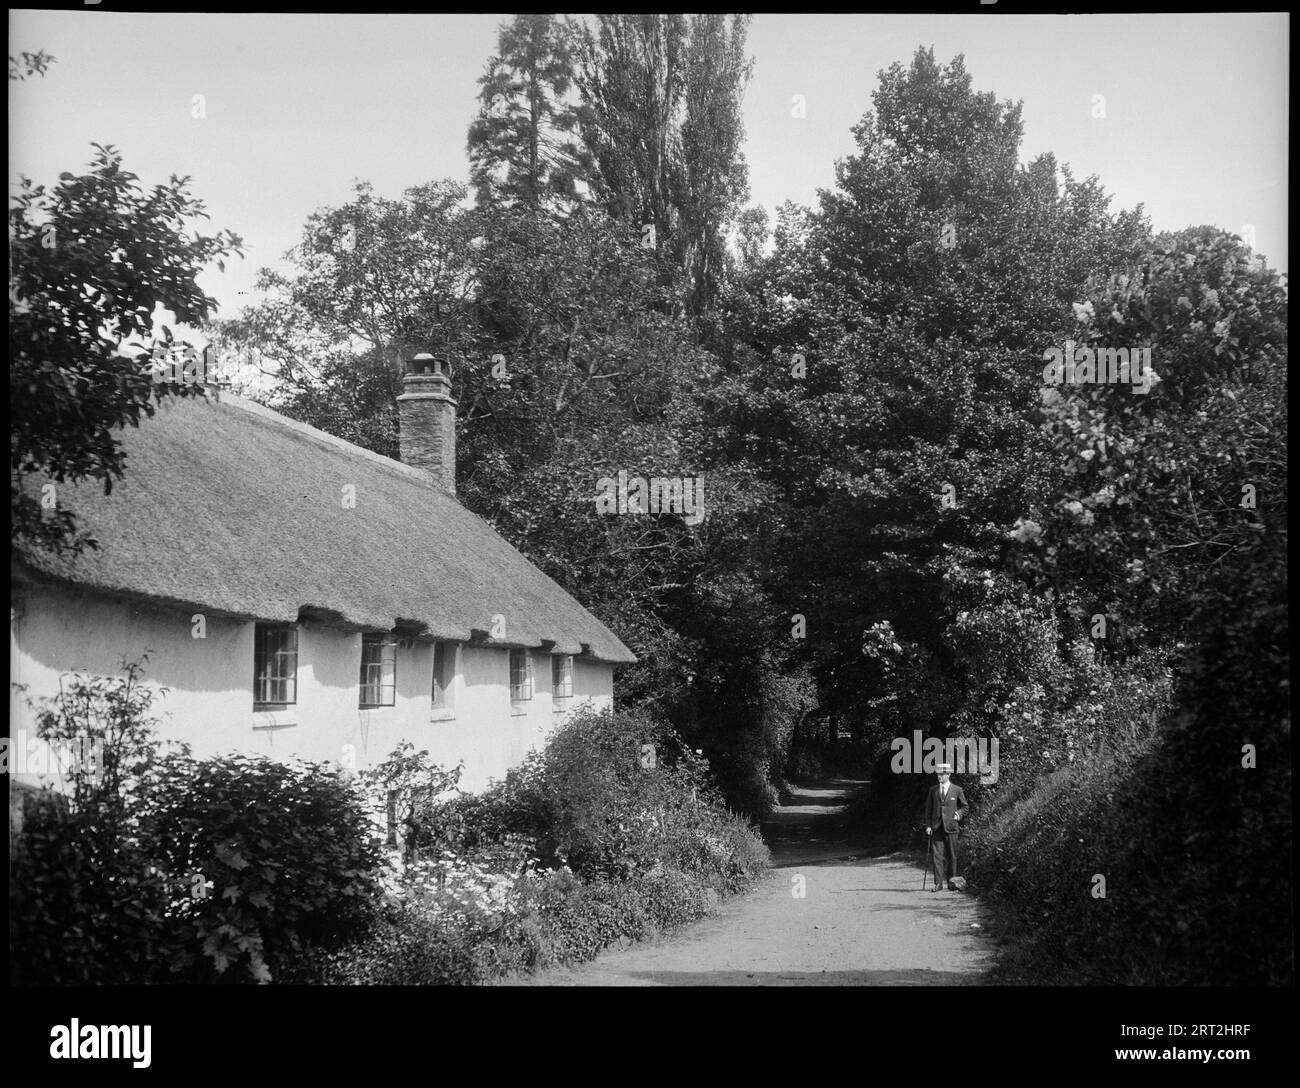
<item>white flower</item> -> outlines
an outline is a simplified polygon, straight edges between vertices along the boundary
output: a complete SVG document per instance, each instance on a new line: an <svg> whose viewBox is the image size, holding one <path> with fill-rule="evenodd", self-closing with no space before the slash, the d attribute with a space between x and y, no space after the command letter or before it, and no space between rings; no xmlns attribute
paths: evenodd
<svg viewBox="0 0 1300 1088"><path fill-rule="evenodd" d="M1076 319L1081 323L1086 323L1094 317L1094 310L1092 302L1089 301L1082 304L1074 303L1072 306Z"/></svg>
<svg viewBox="0 0 1300 1088"><path fill-rule="evenodd" d="M1090 461L1095 455L1095 450L1091 448L1086 448L1080 452L1079 456L1086 461Z"/></svg>

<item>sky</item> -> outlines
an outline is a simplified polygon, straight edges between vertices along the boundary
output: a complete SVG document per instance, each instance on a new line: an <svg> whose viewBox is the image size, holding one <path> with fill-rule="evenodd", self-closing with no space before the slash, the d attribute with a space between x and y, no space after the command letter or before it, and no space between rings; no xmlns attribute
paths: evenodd
<svg viewBox="0 0 1300 1088"><path fill-rule="evenodd" d="M355 180L367 180L385 197L435 178L468 179L465 134L476 109L476 81L509 14L379 15L118 13L89 8L69 11L10 11L10 53L43 49L57 58L45 77L10 83L10 193L20 173L47 184L89 162L92 142L115 145L147 186L187 173L212 218L206 230L231 229L245 238L248 257L199 278L226 317L251 300L258 267L279 267L312 210L349 201ZM748 36L755 69L743 103L752 201L773 210L786 199L814 205L816 189L834 184L834 161L855 151L851 128L870 107L879 71L930 45L941 63L963 53L976 90L1024 102L1024 161L1050 150L1080 178L1095 173L1113 196L1112 210L1143 204L1157 231L1207 224L1254 236L1255 247L1278 270L1287 271L1288 16L1275 14L1030 16L997 14L989 6L972 15L757 15Z"/></svg>

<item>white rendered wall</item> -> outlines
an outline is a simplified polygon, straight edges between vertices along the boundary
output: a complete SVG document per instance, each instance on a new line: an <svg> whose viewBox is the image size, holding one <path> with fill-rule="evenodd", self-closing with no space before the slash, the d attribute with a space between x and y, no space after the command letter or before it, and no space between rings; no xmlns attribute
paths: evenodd
<svg viewBox="0 0 1300 1088"><path fill-rule="evenodd" d="M30 697L48 696L58 692L60 675L78 669L101 675L120 675L122 659L136 660L149 648L145 682L170 689L153 703L162 737L189 742L198 757L233 751L338 762L360 769L377 764L404 738L446 767L463 760L462 789L479 790L524 758L566 716L551 701L551 656L533 650L534 697L517 712L510 702L508 649L460 645L446 711L431 708L433 646L422 642L400 642L397 649L395 706L370 709L357 707L362 635L299 624L297 703L281 711L255 714L252 708L253 623L206 617L205 638L195 638L188 613L43 587L20 593L11 612L11 681L28 685ZM613 702L613 667L607 663L574 659L574 694L564 712L585 704L607 709ZM34 738L34 715L12 687L10 736Z"/></svg>

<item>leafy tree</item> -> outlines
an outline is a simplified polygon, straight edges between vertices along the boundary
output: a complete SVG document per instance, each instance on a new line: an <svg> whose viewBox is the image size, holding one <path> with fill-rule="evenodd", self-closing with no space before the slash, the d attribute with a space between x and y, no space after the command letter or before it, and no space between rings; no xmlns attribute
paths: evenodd
<svg viewBox="0 0 1300 1088"><path fill-rule="evenodd" d="M680 131L681 160L680 189L675 200L680 210L679 235L683 263L692 294L688 301L688 312L703 313L712 308L724 267L726 251L724 236L748 194L747 167L743 154L744 129L741 114L742 96L752 71L752 62L744 57L749 16L731 15L713 13L697 15L692 21L684 62L683 114Z"/></svg>
<svg viewBox="0 0 1300 1088"><path fill-rule="evenodd" d="M573 61L569 35L552 14L519 14L499 32L498 55L491 58L479 83L480 112L470 127L468 137L471 177L479 204L520 204L534 209L571 207L581 200L581 187L588 185L591 166L590 157L576 139L577 112L567 100L573 80Z"/></svg>
<svg viewBox="0 0 1300 1088"><path fill-rule="evenodd" d="M1092 703L1103 680L1119 677L1135 662L1170 657L1173 684L1152 722L1117 722L1111 737L1144 733L1145 744L1118 762L1102 793L1084 791L1068 835L1085 834L1130 891L1112 913L1049 923L1040 939L1056 959L1063 938L1093 967L1146 982L1284 984L1294 976L1290 942L1267 925L1273 905L1288 896L1291 795L1286 565L1287 303L1285 284L1236 238L1212 227L1198 227L1158 237L1137 260L1090 281L1075 306L1076 374L1106 351L1149 348L1153 376L1138 383L1133 357L1099 364L1127 381L1049 385L1043 390L1042 427L1063 473L1015 525L1012 557L1028 585L1063 602L1062 623L1083 630L1090 613L1107 624L1091 632L1107 668L1092 671ZM1071 713L1061 707L1055 731L1069 730Z"/></svg>
<svg viewBox="0 0 1300 1088"><path fill-rule="evenodd" d="M724 324L736 340L724 357L725 379L714 394L719 411L732 422L715 447L718 457L751 459L782 498L773 515L772 589L788 612L810 618L809 651L834 710L861 721L863 708L885 680L879 662L863 651L863 630L891 621L900 645L916 647L909 691L894 704L908 726L941 728L963 701L943 631L954 615L946 575L960 567L981 580L999 563L1002 529L1053 473L1034 420L1043 346L1054 341L1087 274L1135 252L1148 229L1138 213L1112 216L1096 181L1058 183L1050 156L1019 168L1020 107L974 92L960 57L944 67L921 49L910 64L883 72L873 111L854 129L860 151L837 166L837 190L822 193L818 210L782 209L772 257L751 267L725 301Z"/></svg>
<svg viewBox="0 0 1300 1088"><path fill-rule="evenodd" d="M306 221L301 242L285 255L295 267L289 274L262 269L257 287L269 297L212 327L213 341L229 354L244 352L259 359L260 370L272 383L269 391L246 390L293 417L392 457L397 453L396 408L404 360L421 351L460 357L477 354L474 303L478 215L465 207L466 189L453 181L442 181L409 188L400 199L377 197L369 183L357 183L353 202L316 211Z"/></svg>
<svg viewBox="0 0 1300 1088"><path fill-rule="evenodd" d="M1262 265L1234 237L1206 226L1161 237L1139 264L1089 284L1074 336L1080 348L1100 355L1108 348L1149 349L1152 376L1147 387L1136 380L1142 363L1133 357L1127 384L1065 384L1043 388L1044 428L1066 470L1046 506L1027 512L1036 529L1021 533L1027 560L1055 585L1084 586L1128 628L1165 637L1213 623L1232 605L1224 590L1240 588L1227 573L1278 561L1272 545L1285 536L1286 293L1276 273Z"/></svg>
<svg viewBox="0 0 1300 1088"><path fill-rule="evenodd" d="M700 536L675 515L603 516L596 510L597 480L622 470L647 477L692 475L683 441L684 407L708 373L708 356L692 346L689 326L671 313L670 290L661 285L656 255L640 247L638 234L596 212L579 212L564 220L536 220L524 211L504 211L485 219L476 302L482 352L462 359L454 378L459 402L458 495L624 637L648 649L647 663L634 667L626 691L653 689L678 652L676 637L658 614L662 597L681 584L679 564L700 547Z"/></svg>
<svg viewBox="0 0 1300 1088"><path fill-rule="evenodd" d="M102 481L106 494L123 473L124 454L114 432L151 414L162 396L202 393L199 386L153 383L141 345L134 356L122 355L119 344L150 333L153 310L160 304L186 323L198 326L212 312L216 301L201 292L195 279L205 264L242 251L242 240L230 231L213 236L188 233L186 222L207 217L202 203L189 193L189 178L172 178L146 192L113 147L96 145L97 153L83 176L64 172L51 192L23 177L9 213L11 252L10 325L11 453L11 512L14 541L57 550L79 550L94 543L78 531L72 512L49 505L50 494L38 495L24 482L35 473L47 476L56 484L91 479ZM170 328L163 335L170 347Z"/></svg>
<svg viewBox="0 0 1300 1088"><path fill-rule="evenodd" d="M654 225L655 239L685 276L684 294L689 313L704 314L712 304L723 268L724 235L748 193L740 103L752 66L743 56L749 17L711 14L687 18L679 14L597 15L596 31L584 24L572 24L578 60L577 83L582 96L579 130L597 168L596 193L612 216L641 227Z"/></svg>
<svg viewBox="0 0 1300 1088"><path fill-rule="evenodd" d="M572 23L578 61L577 82L582 98L579 130L598 168L597 194L613 217L639 224L654 223L657 232L666 238L673 226L671 208L678 159L676 123L683 91L683 66L687 36L686 16L645 14L639 15L598 15L596 32L583 23Z"/></svg>

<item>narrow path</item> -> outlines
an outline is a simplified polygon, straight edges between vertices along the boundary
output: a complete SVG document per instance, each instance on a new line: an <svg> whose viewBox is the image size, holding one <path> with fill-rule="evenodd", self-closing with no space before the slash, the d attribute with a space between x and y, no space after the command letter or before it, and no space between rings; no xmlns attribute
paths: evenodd
<svg viewBox="0 0 1300 1088"><path fill-rule="evenodd" d="M772 871L747 895L725 902L712 916L658 940L604 953L593 962L570 969L555 968L512 983L518 985L962 985L978 983L992 962L992 947L983 935L983 916L978 902L964 892L921 890L922 868L902 853L873 858L852 834L845 819L847 804L866 784L846 779L797 788L790 804L779 808L762 828L772 853Z"/></svg>

